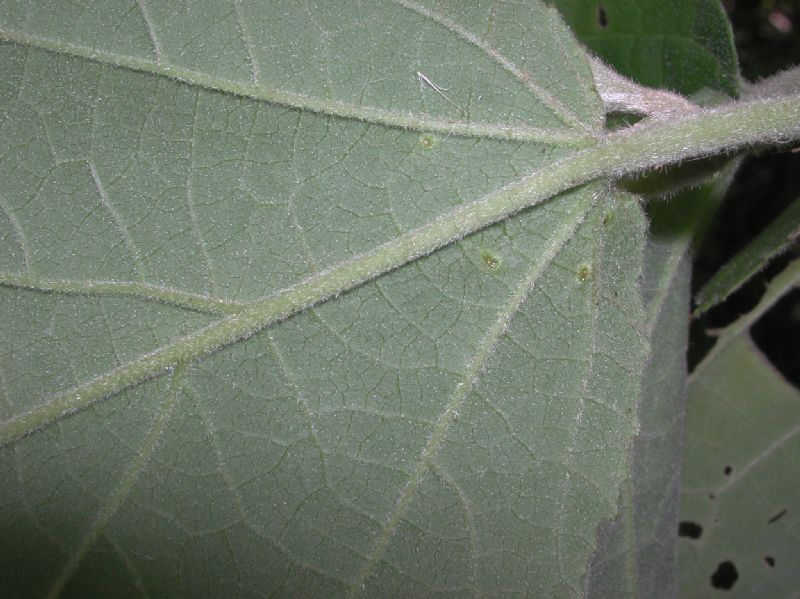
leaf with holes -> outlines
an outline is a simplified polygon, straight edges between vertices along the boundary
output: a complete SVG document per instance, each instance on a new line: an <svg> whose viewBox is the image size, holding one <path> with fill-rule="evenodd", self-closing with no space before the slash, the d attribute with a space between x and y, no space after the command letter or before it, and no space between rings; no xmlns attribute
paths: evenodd
<svg viewBox="0 0 800 599"><path fill-rule="evenodd" d="M739 95L738 67L731 28L720 0L675 0L671 2L654 0L555 0L565 19L583 43L619 71L645 85L677 91L689 96L708 91L735 96Z"/></svg>
<svg viewBox="0 0 800 599"><path fill-rule="evenodd" d="M800 260L796 259L773 279L758 305L750 312L719 332L717 343L695 370L690 380L681 506L680 585L682 597L707 597L714 592L736 597L793 597L800 584L800 576L793 566L800 558L795 532L798 521L797 505L800 494L797 472L797 457L800 450L800 392L784 379L752 340L749 330L771 307L800 283Z"/></svg>

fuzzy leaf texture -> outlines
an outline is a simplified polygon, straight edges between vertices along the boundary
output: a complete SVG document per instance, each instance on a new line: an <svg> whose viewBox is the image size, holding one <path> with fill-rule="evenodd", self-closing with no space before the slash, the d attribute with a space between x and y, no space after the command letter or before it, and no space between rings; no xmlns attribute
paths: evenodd
<svg viewBox="0 0 800 599"><path fill-rule="evenodd" d="M5 2L0 7L0 313L0 592L12 596L280 597L285 596L582 596L599 525L614 516L637 424L637 403L647 352L645 317L637 285L643 261L645 220L636 201L597 184L583 186L462 239L458 230L439 234L450 243L432 253L414 237L445 226L439 217L503 190L529 173L544 170L602 128L603 114L586 56L554 10L538 2L482 8L478 3L353 2L334 7L248 2L138 2L85 3ZM411 262L389 271L372 258L393 252Z"/></svg>
<svg viewBox="0 0 800 599"><path fill-rule="evenodd" d="M701 186L681 192L666 201L648 199L645 204L649 225L641 286L652 349L645 372L639 403L639 431L631 451L630 477L622 487L618 515L611 524L604 526L599 549L591 567L588 597L671 599L676 597L678 505L686 387L686 356L692 239L725 193L727 176L719 176ZM730 24L718 0L636 0L635 5L627 0L558 0L556 4L579 40L626 78L655 87L657 101L663 96L660 90L668 89L688 96L709 85L718 93L731 92L730 82L737 81L737 61ZM666 178L678 175L681 186L693 178L690 170L706 162L695 161L682 164L674 173L670 169L626 182L640 189L658 187ZM653 118L662 118L670 109L654 103ZM644 99L650 98L653 90L647 90Z"/></svg>

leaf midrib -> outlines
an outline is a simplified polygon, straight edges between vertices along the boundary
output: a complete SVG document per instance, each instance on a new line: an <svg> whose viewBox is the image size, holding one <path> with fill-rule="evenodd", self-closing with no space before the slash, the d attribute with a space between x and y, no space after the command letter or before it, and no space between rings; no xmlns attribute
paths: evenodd
<svg viewBox="0 0 800 599"><path fill-rule="evenodd" d="M3 422L0 426L0 447L21 439L47 424L167 371L175 366L249 337L266 327L287 318L293 314L352 288L462 237L465 231L472 232L499 220L531 204L531 194L537 190L528 188L533 175L466 206L462 206L423 226L408 232L365 253L316 274L291 287L259 301L248 304L246 308L124 365L118 367L70 390L56 395L33 409ZM548 168L541 176L547 177L553 174ZM539 193L541 201L551 195Z"/></svg>
<svg viewBox="0 0 800 599"><path fill-rule="evenodd" d="M369 251L330 267L285 290L248 305L246 309L64 393L55 395L46 403L0 424L0 446L19 440L46 424L159 374L180 363L216 350L244 338L307 307L317 304L483 228L572 188L598 178L623 176L668 162L697 157L782 136L789 139L800 137L800 95L786 98L742 103L695 114L680 120L649 124L609 135L595 147L576 152L475 201L458 207Z"/></svg>
<svg viewBox="0 0 800 599"><path fill-rule="evenodd" d="M386 126L394 126L425 131L432 131L458 135L475 135L483 137L496 137L504 139L523 139L527 141L544 141L566 145L587 146L593 142L592 137L575 135L574 138L556 139L556 135L567 135L567 133L554 130L546 130L528 129L521 127L504 127L494 126L494 128L480 131L473 126L465 123L456 123L416 117L408 117L399 113L388 111L383 111L341 103L332 103L313 97L266 89L263 98L247 92L265 90L259 86L245 86L247 89L237 91L230 86L243 85L241 84L218 78L215 82L224 87L216 87L200 81L190 79L196 75L203 75L193 71L183 70L179 73L172 67L168 67L162 72L140 68L129 65L122 65L90 56L83 57L113 65L158 75L180 79L191 84L228 93L250 97L256 99L310 111L330 114L340 117L369 121ZM177 364L182 368L189 361L208 351L214 351L228 344L249 336L273 323L277 322L301 310L306 306L321 302L332 295L337 294L344 290L360 284L389 270L395 266L387 266L385 270L378 272L370 272L365 278L353 282L349 287L345 285L326 296L321 295L308 301L309 303L292 308L287 308L288 312L284 314L278 311L270 315L257 309L267 306L274 306L281 297L288 295L291 289L280 292L274 296L245 305L236 305L231 311L238 315L241 311L245 313L245 317L240 322L251 322L252 326L240 335L228 341L220 341L215 345L211 342L213 337L206 337L207 347L202 348L202 343L195 344L193 357L187 358ZM447 408L441 415L439 421L444 423L440 427L438 422L436 429L441 428L441 439L446 432L449 422L448 418L453 413L450 407L451 403L456 411L458 406L458 395L454 395ZM433 437L423 453L423 458L419 462L421 468L427 469L429 465L424 457L428 455L434 455L437 445ZM218 323L198 332L198 334L218 326L221 331L226 323L233 325L237 320L237 315L231 315ZM510 319L516 309L507 309L500 313L491 330L497 328L504 317ZM478 363L477 371L479 371L482 360L491 350L492 346L490 342L487 346L487 352L478 352L474 357L473 363ZM520 293L519 302L523 301L529 287L520 286L512 297L517 297ZM3 436L7 422L0 425L0 446L3 446L6 442ZM428 250L423 251L427 253L458 238L453 237ZM475 230L508 216L498 216L495 220L476 225ZM570 224L572 233L580 225L581 219L577 219ZM402 259L401 264L414 259L424 254L417 254ZM170 302L166 295L162 297L151 297L147 299ZM382 552L374 551L372 555L374 556L373 564L379 560ZM315 282L316 277L312 277L297 286L299 287L307 283L311 284ZM211 304L211 311L213 312L213 303L220 301L213 298L207 298ZM513 192L518 197L524 193L521 188ZM345 267L353 261L361 257L357 257L339 266ZM571 235L565 235L561 246L568 241ZM490 194L489 198L483 198L474 204L486 201L495 194ZM182 297L174 295L175 302L183 301ZM257 321L251 321L246 318L258 315ZM0 274L0 284L9 283L1 278L5 275ZM562 182L565 190L573 185ZM119 386L111 394L121 391L124 387ZM76 292L83 293L93 293L83 289ZM7 32L0 31L0 40ZM460 399L462 402L466 395L468 388ZM159 372L152 372L149 376L156 376ZM398 517L402 516L403 511L397 511ZM68 292L65 285L60 291ZM207 299L199 296L190 299ZM406 118L413 119L413 121L404 122ZM114 293L110 286L106 291ZM486 340L491 338L491 334L487 334ZM425 225L419 229L426 229L428 225ZM228 309L220 307L222 312ZM38 46L45 49L52 50L43 46ZM379 250L385 246L381 246L374 251ZM270 93L274 97L266 97ZM372 255L369 251L365 256ZM69 54L59 50L54 51ZM296 100L296 105L290 102ZM392 240L387 246L397 240ZM546 263L541 270L546 269ZM354 590L360 587L354 585ZM333 270L326 273L333 274ZM203 341L199 338L194 341ZM144 290L145 285L139 291ZM175 292L179 295L183 292ZM192 336L184 338L188 340ZM369 570L365 570L368 576ZM137 293L130 293L131 296ZM430 453L428 448L432 448ZM82 55L72 54L76 56ZM76 409L80 409L79 405Z"/></svg>

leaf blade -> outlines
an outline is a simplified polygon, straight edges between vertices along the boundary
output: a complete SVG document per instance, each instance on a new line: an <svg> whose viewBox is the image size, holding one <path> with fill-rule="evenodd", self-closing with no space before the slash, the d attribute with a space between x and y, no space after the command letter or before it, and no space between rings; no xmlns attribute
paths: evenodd
<svg viewBox="0 0 800 599"><path fill-rule="evenodd" d="M182 353L139 373L130 388L116 380L113 400L94 404L1 450L5 521L16 520L15 534L0 541L5 585L24 593L40 590L28 566L36 560L38 579L59 584L66 571L65 594L103 590L93 570L115 571L120 590L193 596L252 589L280 594L340 595L361 590L358 583L425 594L550 589L561 595L578 594L597 521L612 514L626 449L635 428L634 400L645 349L637 332L643 318L637 287L644 222L638 206L589 185L527 212L533 190L543 198L564 190L564 176L552 178L548 193L525 177L544 177L573 150L554 137L549 145L437 135L257 101L90 60L6 44L4 58L18 68L4 103L3 144L20 151L3 159L5 205L35 252L15 251L5 272L27 272L41 282L82 281L136 282L138 295L45 293L3 286L0 297L13 318L1 328L3 414L24 415L37 408L32 398L70 388L182 342ZM329 290L335 297L251 336L252 323L266 324L262 301L386 245L403 261L357 275L348 294L339 280ZM491 61L488 80L462 75L475 89L492 88L486 122L516 130L538 120L550 131L558 120ZM164 37L155 5L139 3L118 19L140 19L135 40L123 26L120 41L142 50L125 55L162 67L178 46ZM585 61L544 85L590 128L601 117ZM62 14L35 11L30 23L51 19L36 36L106 52L109 46L87 44L102 11L77 21L68 5ZM583 56L551 12L532 2L524 14L541 12L545 36L518 35L520 57L558 37L559 52ZM451 107L401 80L392 90L418 117L445 123ZM537 579L497 578L494 561L504 552L517 563L556 565ZM172 419L158 417L168 390L166 377L149 378L174 363L187 371ZM416 235L442 214L460 215L439 251ZM230 58L257 54L259 36L251 32L210 71L216 78L229 72ZM199 297L242 305L240 312L223 318L186 309ZM465 464L472 434L498 438L493 457ZM435 57L445 40L439 26L420 18L423 42L410 42ZM486 503L485 486L469 469L480 463L506 499ZM545 542L529 558L503 547L507 541L524 546L541 535ZM247 4L221 16L220 32L246 20ZM154 438L161 439L133 481L126 473ZM551 497L518 496L522 481L555 490ZM490 217L480 199L504 194L502 215ZM225 333L214 342L184 341L209 327ZM415 479L421 491L408 494L408 509L395 509L404 486ZM452 65L434 61L443 71L425 73L444 88ZM372 74L363 57L351 49L353 73ZM397 522L383 552L374 552L374 539ZM151 290L165 287L181 294L173 307ZM511 11L494 22L510 28L526 21ZM287 67L283 76L314 71L313 52L298 71ZM200 51L178 61L185 70L207 55ZM512 525L516 508L525 508L524 531ZM245 83L255 72L249 64L233 72ZM478 9L461 26L487 22ZM603 465L590 450L601 445L608 451ZM307 85L324 91L325 77L317 77ZM591 503L588 520L572 508ZM538 371L525 375L533 350ZM336 84L339 96L361 92ZM253 317L233 333L226 327ZM428 445L438 429L441 444Z"/></svg>

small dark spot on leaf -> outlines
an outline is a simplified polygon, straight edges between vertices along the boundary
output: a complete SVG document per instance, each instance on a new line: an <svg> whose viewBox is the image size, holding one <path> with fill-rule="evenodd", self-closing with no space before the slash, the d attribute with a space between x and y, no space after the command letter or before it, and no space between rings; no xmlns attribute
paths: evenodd
<svg viewBox="0 0 800 599"><path fill-rule="evenodd" d="M609 225L612 221L613 217L612 213L607 213L604 217L602 223L605 226Z"/></svg>
<svg viewBox="0 0 800 599"><path fill-rule="evenodd" d="M725 466L724 470L724 474L727 476L729 476L732 472L732 467L728 465L729 466Z"/></svg>
<svg viewBox="0 0 800 599"><path fill-rule="evenodd" d="M597 21L600 28L604 29L608 27L608 22L607 15L605 9L602 4L598 4L597 11Z"/></svg>
<svg viewBox="0 0 800 599"><path fill-rule="evenodd" d="M771 568L775 567L775 561L774 557L770 556L765 556L764 560L767 566Z"/></svg>
<svg viewBox="0 0 800 599"><path fill-rule="evenodd" d="M738 578L738 572L733 562L729 561L724 561L719 564L716 570L711 577L711 583L714 588L728 590L732 588Z"/></svg>
<svg viewBox="0 0 800 599"><path fill-rule="evenodd" d="M787 513L787 509L783 509L768 520L768 523L771 524L776 522L782 518Z"/></svg>
<svg viewBox="0 0 800 599"><path fill-rule="evenodd" d="M709 493L708 498L711 500L715 500L716 498L715 494L713 493Z"/></svg>
<svg viewBox="0 0 800 599"><path fill-rule="evenodd" d="M679 537L687 537L693 539L697 539L701 537L703 530L702 526L694 522L690 521L683 521L679 523Z"/></svg>

